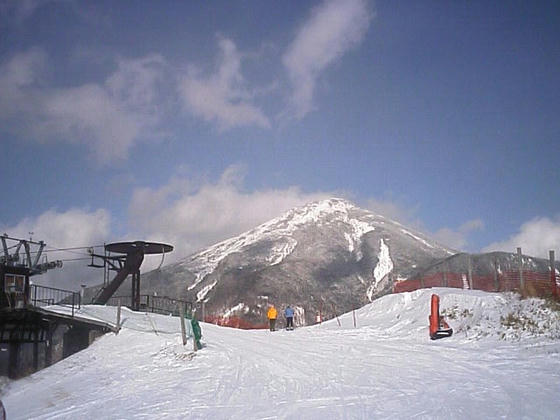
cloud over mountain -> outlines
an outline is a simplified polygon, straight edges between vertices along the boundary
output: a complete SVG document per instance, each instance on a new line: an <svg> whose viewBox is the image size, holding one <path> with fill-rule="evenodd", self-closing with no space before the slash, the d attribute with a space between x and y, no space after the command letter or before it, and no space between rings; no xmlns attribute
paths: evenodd
<svg viewBox="0 0 560 420"><path fill-rule="evenodd" d="M368 29L372 14L366 1L362 0L336 1L328 0L313 10L310 17L300 28L291 44L283 56L283 63L289 76L292 87L290 99L292 110L296 118L302 118L313 109L313 98L316 82L321 73L343 56L347 51L359 44Z"/></svg>
<svg viewBox="0 0 560 420"><path fill-rule="evenodd" d="M171 258L180 257L216 242L238 234L274 217L295 206L300 206L312 201L327 197L328 193L305 193L295 186L282 189L267 189L248 192L243 189L243 168L238 166L230 166L216 182L206 181L197 183L178 176L159 188L139 188L135 190L129 207L130 223L131 230L137 232L146 237L169 242L175 244L176 250Z"/></svg>
<svg viewBox="0 0 560 420"><path fill-rule="evenodd" d="M493 243L484 248L485 253L498 250L509 252L514 252L517 247L521 247L524 254L531 255L542 258L548 258L550 250L560 250L560 215L555 218L541 217L535 218L521 225L518 232L506 240ZM560 257L556 255L557 260Z"/></svg>

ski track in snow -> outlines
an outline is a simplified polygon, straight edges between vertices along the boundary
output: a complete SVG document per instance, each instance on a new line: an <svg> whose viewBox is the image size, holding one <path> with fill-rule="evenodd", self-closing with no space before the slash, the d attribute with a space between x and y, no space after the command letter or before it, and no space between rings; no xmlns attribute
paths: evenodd
<svg viewBox="0 0 560 420"><path fill-rule="evenodd" d="M475 336L477 325L457 332L450 338L434 341L428 339L427 320L431 293L435 290L441 297L442 309L467 307L483 323L484 316L499 317L507 300L502 295L454 289L436 289L386 296L356 311L357 329L353 325L352 313L340 316L341 328L335 320L289 332L247 331L202 324L204 348L196 353L192 352L192 341L182 345L178 318L123 310L124 327L118 335L108 334L95 341L89 348L31 376L8 384L2 397L10 420L26 419L126 418L203 419L262 419L266 418L305 419L437 418L446 419L495 418L524 418L557 419L560 412L558 385L560 381L560 340L524 336L518 341L502 341L492 336ZM111 322L115 319L115 308L85 306L81 313Z"/></svg>

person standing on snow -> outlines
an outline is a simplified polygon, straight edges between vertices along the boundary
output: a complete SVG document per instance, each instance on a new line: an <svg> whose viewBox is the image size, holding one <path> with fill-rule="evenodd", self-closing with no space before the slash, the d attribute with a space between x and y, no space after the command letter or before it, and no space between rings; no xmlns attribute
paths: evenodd
<svg viewBox="0 0 560 420"><path fill-rule="evenodd" d="M191 324L195 342L197 350L198 350L202 349L202 345L200 341L201 337L202 337L202 333L200 325L198 321L194 316L191 321Z"/></svg>
<svg viewBox="0 0 560 420"><path fill-rule="evenodd" d="M293 330L294 328L293 324L294 310L288 305L286 308L284 313L286 318L286 329L289 330Z"/></svg>
<svg viewBox="0 0 560 420"><path fill-rule="evenodd" d="M267 315L269 321L270 327L270 331L275 331L275 326L277 315L277 311L274 305L270 305Z"/></svg>

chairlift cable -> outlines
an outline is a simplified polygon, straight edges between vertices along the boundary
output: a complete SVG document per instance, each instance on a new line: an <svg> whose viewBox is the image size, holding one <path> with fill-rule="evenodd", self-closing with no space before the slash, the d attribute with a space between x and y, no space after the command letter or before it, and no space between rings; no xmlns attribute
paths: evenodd
<svg viewBox="0 0 560 420"><path fill-rule="evenodd" d="M64 259L63 259L59 261L65 262L80 261L84 260L88 260L91 258L89 257L84 257L80 258Z"/></svg>
<svg viewBox="0 0 560 420"><path fill-rule="evenodd" d="M53 248L51 249L47 250L51 252L60 251L66 251L84 249L95 248L104 247L104 245L94 245L92 246L70 247L66 248L60 248L52 246L46 246L49 248Z"/></svg>
<svg viewBox="0 0 560 420"><path fill-rule="evenodd" d="M89 255L89 252L88 254L84 254L84 252L76 252L76 250L78 250L87 249L87 250L100 247L104 246L102 245L95 245L93 246L74 247L62 248L58 248L50 246L47 246L48 249L42 251L42 254L47 255L45 254L56 252L66 252L78 255ZM37 251L31 251L30 254L36 254L39 252Z"/></svg>

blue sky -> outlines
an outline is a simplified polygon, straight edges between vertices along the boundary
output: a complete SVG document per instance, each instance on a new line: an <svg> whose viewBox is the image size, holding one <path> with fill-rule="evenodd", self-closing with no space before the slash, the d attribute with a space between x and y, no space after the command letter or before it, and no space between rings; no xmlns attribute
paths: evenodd
<svg viewBox="0 0 560 420"><path fill-rule="evenodd" d="M547 258L548 249L560 250L560 118L560 8L556 2L419 1L336 1L90 2L31 0L0 2L0 167L3 183L0 229L12 236L42 239L55 248L94 245L116 240L159 240L176 244L175 258L253 227L294 206L330 196L340 196L422 230L454 248L474 252L522 247L526 253Z"/></svg>

